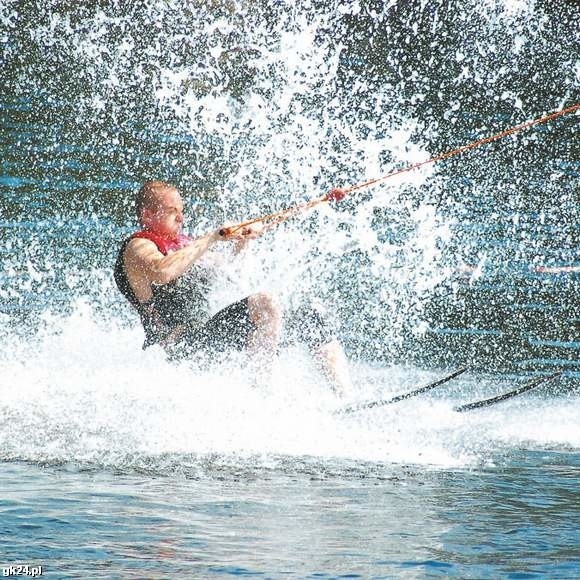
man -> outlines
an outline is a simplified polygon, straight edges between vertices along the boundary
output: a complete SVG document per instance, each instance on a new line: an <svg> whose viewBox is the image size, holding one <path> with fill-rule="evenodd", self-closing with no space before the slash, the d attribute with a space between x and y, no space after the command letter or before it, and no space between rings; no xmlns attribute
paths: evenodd
<svg viewBox="0 0 580 580"><path fill-rule="evenodd" d="M139 312L146 336L144 347L157 343L164 347L171 359L181 359L200 351L247 350L271 360L277 352L283 328L283 316L281 308L269 293L256 293L223 309L213 317L209 317L207 296L212 273L211 248L218 243L235 242L237 252L250 240L259 236L263 228L263 223L238 229L232 234L224 238L219 229L198 238L191 238L181 233L184 220L182 199L177 189L172 185L159 181L147 181L137 194L136 211L142 230L134 234L122 244L115 267L115 280L122 293ZM322 315L314 309L306 308L286 318L286 326L292 338L305 343L309 348L338 393L342 394L351 385L345 356L342 349Z"/></svg>

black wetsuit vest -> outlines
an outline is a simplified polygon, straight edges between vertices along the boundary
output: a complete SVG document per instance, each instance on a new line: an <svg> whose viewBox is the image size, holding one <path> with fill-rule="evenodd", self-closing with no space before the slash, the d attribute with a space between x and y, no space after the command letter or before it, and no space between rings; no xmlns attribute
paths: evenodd
<svg viewBox="0 0 580 580"><path fill-rule="evenodd" d="M145 348L162 340L170 334L176 327L184 325L190 327L200 325L209 319L209 310L207 297L210 284L210 270L203 266L194 264L188 271L175 280L167 284L152 284L152 290L153 296L148 302L140 303L131 287L124 268L124 252L129 242L136 237L149 239L155 243L160 252L166 255L171 251L187 245L191 240L183 235L177 240L169 242L150 232L139 232L126 239L120 248L114 269L114 279L120 291L139 313L145 332Z"/></svg>

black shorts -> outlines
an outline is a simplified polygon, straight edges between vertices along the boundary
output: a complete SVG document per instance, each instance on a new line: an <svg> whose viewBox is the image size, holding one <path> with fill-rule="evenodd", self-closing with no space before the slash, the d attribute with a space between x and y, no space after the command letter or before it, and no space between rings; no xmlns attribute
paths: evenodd
<svg viewBox="0 0 580 580"><path fill-rule="evenodd" d="M250 316L247 298L225 307L203 325L188 330L176 346L180 356L186 356L194 352L203 351L222 352L228 350L242 350L246 347L249 336L256 328Z"/></svg>
<svg viewBox="0 0 580 580"><path fill-rule="evenodd" d="M248 304L248 297L221 310L206 323L187 331L178 342L171 349L170 358L175 359L185 358L201 351L208 353L223 352L229 350L242 350L246 348L251 333L256 330L256 326L251 319ZM285 315L282 337L282 344L287 345L299 343L304 344L310 349L315 349L333 340L334 336L334 327L329 322L323 310L319 307L304 306Z"/></svg>

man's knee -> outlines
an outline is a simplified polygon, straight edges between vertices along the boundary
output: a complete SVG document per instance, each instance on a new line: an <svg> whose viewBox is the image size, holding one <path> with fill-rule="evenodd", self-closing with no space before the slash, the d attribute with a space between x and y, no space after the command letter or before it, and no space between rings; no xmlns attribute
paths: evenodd
<svg viewBox="0 0 580 580"><path fill-rule="evenodd" d="M248 297L248 305L251 319L256 324L266 323L278 326L281 324L282 316L282 308L277 299L272 295L268 293L257 293Z"/></svg>

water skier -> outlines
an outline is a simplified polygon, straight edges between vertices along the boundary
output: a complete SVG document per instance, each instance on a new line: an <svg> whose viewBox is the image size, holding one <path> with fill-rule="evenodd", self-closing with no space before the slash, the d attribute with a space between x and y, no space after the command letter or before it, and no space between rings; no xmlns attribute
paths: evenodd
<svg viewBox="0 0 580 580"><path fill-rule="evenodd" d="M225 241L234 243L236 253L251 240L260 236L263 228L259 222L245 227L226 237L218 229L201 237L193 238L182 234L184 218L182 198L176 187L161 181L147 181L139 191L136 198L136 213L142 229L125 240L120 249L114 271L115 280L121 292L138 311L145 331L144 348L154 344L161 344L171 360L182 360L198 352L218 352L230 349L241 350L264 357L267 366L278 351L282 334L286 334L290 341L297 341L306 345L337 392L341 395L350 388L350 379L345 355L328 322L322 313L315 308L305 307L285 316L280 306L272 295L262 292L253 294L228 306L210 318L208 296L212 274L212 246Z"/></svg>

